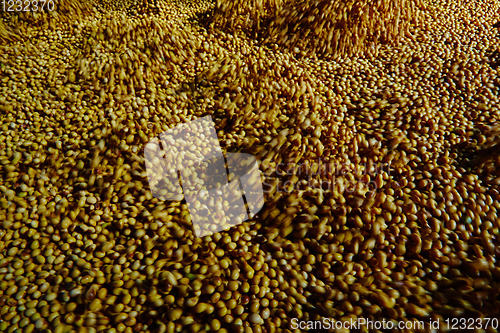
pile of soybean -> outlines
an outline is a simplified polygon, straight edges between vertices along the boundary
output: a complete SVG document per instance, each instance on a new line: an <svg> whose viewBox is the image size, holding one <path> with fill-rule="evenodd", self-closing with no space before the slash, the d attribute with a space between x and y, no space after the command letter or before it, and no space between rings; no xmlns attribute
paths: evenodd
<svg viewBox="0 0 500 333"><path fill-rule="evenodd" d="M388 14L386 24L364 22L342 31L351 35L333 48L328 43L337 15L304 10L305 20L292 8L304 8L304 2L280 1L248 1L252 15L234 19L246 24L255 19L272 22L273 31L261 25L216 24L216 17L228 4L179 0L57 2L54 12L34 13L1 12L0 20L0 331L10 332L292 332L292 319L307 320L366 318L372 320L416 320L497 317L500 306L499 224L500 220L499 98L498 1L424 0L417 7L419 18L400 22L409 27L403 34L394 28L394 17L406 18L405 13L388 15L396 0L380 7ZM265 205L256 217L228 230L201 238L194 237L186 201L159 201L150 193L144 159L144 145L165 130L206 115L212 115L223 152L246 152L256 156L264 176ZM366 27L386 27L395 37L385 44L366 34ZM279 24L281 13L299 23L298 28ZM316 8L339 8L325 1L314 1ZM287 39L304 42L298 46Z"/></svg>

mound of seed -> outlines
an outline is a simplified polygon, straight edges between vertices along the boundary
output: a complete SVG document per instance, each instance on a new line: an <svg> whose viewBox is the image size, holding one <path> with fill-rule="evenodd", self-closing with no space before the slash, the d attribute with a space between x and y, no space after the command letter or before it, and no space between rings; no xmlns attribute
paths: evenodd
<svg viewBox="0 0 500 333"><path fill-rule="evenodd" d="M247 31L256 32L265 26L265 19L277 11L280 10L283 4L283 0L238 0L234 1L222 0L217 0L213 14L210 19L216 27L223 29L226 31Z"/></svg>
<svg viewBox="0 0 500 333"><path fill-rule="evenodd" d="M284 7L275 16L271 22L267 32L267 40L287 48L295 54L309 57L313 56L348 57L355 55L377 56L381 44L394 43L409 32L410 24L418 22L420 1L406 0L388 0L378 1L366 0L362 1L316 0L314 1L295 1Z"/></svg>
<svg viewBox="0 0 500 333"><path fill-rule="evenodd" d="M275 332L292 330L292 319L307 320L335 319L410 320L498 317L500 194L498 59L498 3L491 1L423 1L422 19L409 25L410 34L401 36L399 45L381 44L377 59L341 56L334 60L297 57L294 50L260 42L227 28L213 30L198 19L216 8L213 2L159 1L97 1L79 10L61 10L57 15L43 14L33 22L16 13L2 15L1 36L15 36L0 45L0 332ZM144 146L166 129L211 114L223 152L246 152L256 156L264 176L265 205L256 217L235 227L203 238L195 238L188 208L183 201L158 201L150 192L144 158ZM287 33L289 38L310 28ZM334 178L332 186L321 186Z"/></svg>

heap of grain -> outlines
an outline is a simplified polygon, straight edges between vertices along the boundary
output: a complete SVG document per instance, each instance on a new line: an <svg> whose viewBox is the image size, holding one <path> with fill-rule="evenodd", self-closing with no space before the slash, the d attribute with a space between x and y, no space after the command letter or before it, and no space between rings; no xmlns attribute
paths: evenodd
<svg viewBox="0 0 500 333"><path fill-rule="evenodd" d="M498 248L500 204L498 158L482 161L478 168L470 164L478 153L499 139L492 126L500 121L498 74L488 57L498 42L494 28L498 5L488 7L476 1L459 4L443 1L433 2L439 10L425 13L425 19L401 45L382 48L380 60L371 61L355 58L328 60L297 59L292 52L272 44L270 48L242 34L206 30L193 19L213 8L210 3L156 1L137 4L125 1L101 1L90 14L70 20L51 20L47 25L27 24L17 32L21 39L0 44L0 192L0 331L107 332L275 332L292 328L292 318L315 321L325 317L345 321L362 317L371 320L442 320L448 317L493 317L498 314ZM266 203L259 216L232 229L199 239L193 236L187 204L177 201L159 201L151 196L144 166L144 145L166 129L205 115L213 115L223 152L239 150L255 154L265 175Z"/></svg>
<svg viewBox="0 0 500 333"><path fill-rule="evenodd" d="M407 33L411 23L418 21L420 1L406 0L351 0L347 1L339 0L293 1L277 12L266 33L268 42L278 44L287 48L295 54L305 56L331 56L335 57L359 55L377 55L381 44L394 43Z"/></svg>
<svg viewBox="0 0 500 333"><path fill-rule="evenodd" d="M221 29L234 32L239 31L244 31L256 33L262 28L265 27L264 20L282 7L283 0L238 0L234 1L224 0L217 0L215 6L214 12L211 19L215 26Z"/></svg>

